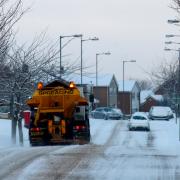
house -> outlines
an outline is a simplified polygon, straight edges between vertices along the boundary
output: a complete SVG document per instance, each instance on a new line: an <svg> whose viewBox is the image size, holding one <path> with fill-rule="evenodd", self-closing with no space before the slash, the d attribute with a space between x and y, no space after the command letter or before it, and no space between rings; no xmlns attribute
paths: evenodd
<svg viewBox="0 0 180 180"><path fill-rule="evenodd" d="M143 90L145 91L141 91L140 98L140 111L148 112L152 106L164 105L163 104L164 100L163 96L158 94L159 95L153 94L155 93L151 90Z"/></svg>
<svg viewBox="0 0 180 180"><path fill-rule="evenodd" d="M100 78L99 78L98 82L98 86L94 86L93 88L94 98L100 102L96 104L96 107L104 106L108 106L117 107L117 103L118 89L118 85L117 81L115 77L115 75L106 75Z"/></svg>
<svg viewBox="0 0 180 180"><path fill-rule="evenodd" d="M138 84L135 80L128 80L124 81L124 92L123 89L123 81L118 81L119 88L118 95L118 100L117 104L118 108L120 108L124 114L129 115L137 111L139 111L140 103L140 88Z"/></svg>
<svg viewBox="0 0 180 180"><path fill-rule="evenodd" d="M89 89L92 88L91 91L92 92L94 96L94 98L93 109L97 107L108 106L117 107L118 88L118 84L115 75L111 75L107 74L98 77L98 84L96 87L96 79L94 78L87 77L83 77L83 85L78 84L78 87L86 85L86 87L89 83ZM79 83L78 78L74 77L73 80L73 81L77 83L78 81ZM88 94L90 93L86 93Z"/></svg>

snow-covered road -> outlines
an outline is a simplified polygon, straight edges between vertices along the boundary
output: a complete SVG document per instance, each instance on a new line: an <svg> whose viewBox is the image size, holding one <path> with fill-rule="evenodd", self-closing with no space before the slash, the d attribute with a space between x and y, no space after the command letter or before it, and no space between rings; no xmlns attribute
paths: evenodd
<svg viewBox="0 0 180 180"><path fill-rule="evenodd" d="M127 125L127 121L123 120L119 121L90 119L92 140L90 144L86 145L55 146L39 147L29 147L27 139L27 131L24 131L25 137L25 147L12 147L8 141L7 132L9 131L4 132L2 126L0 126L0 137L2 131L3 140L1 137L0 140L0 179L11 180L52 180L56 179L63 180L77 180L81 179L98 180L147 180L180 180L180 146L178 130L178 126L174 120L170 121L151 121L151 132L139 131L128 131ZM8 129L8 123L4 123L3 126L7 126Z"/></svg>

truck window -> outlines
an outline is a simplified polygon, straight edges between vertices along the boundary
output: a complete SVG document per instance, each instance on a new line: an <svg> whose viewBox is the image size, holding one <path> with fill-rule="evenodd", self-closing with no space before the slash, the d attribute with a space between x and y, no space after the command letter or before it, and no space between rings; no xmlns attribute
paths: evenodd
<svg viewBox="0 0 180 180"><path fill-rule="evenodd" d="M85 106L77 106L75 110L74 116L75 120L82 120L80 121L85 120Z"/></svg>
<svg viewBox="0 0 180 180"><path fill-rule="evenodd" d="M76 113L80 113L80 107L76 107L75 111Z"/></svg>

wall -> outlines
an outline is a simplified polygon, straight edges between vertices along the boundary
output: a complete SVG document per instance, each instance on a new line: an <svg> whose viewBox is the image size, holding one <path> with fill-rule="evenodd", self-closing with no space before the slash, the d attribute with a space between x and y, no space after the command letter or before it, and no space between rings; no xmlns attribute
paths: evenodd
<svg viewBox="0 0 180 180"><path fill-rule="evenodd" d="M131 93L127 92L118 92L118 108L120 108L124 114L131 114L131 108L130 110L131 106L131 98L130 100L131 96ZM126 103L123 103L124 102Z"/></svg>
<svg viewBox="0 0 180 180"><path fill-rule="evenodd" d="M146 112L150 112L149 111L151 107L151 106L155 106L159 103L157 102L152 98L151 97L147 99L147 101L140 106L140 111Z"/></svg>
<svg viewBox="0 0 180 180"><path fill-rule="evenodd" d="M131 110L132 108L132 113L137 112L135 111L139 111L140 101L140 94L138 86L135 85L133 89L132 90L132 105Z"/></svg>
<svg viewBox="0 0 180 180"><path fill-rule="evenodd" d="M94 96L98 101L99 99L99 103L96 105L99 107L104 106L108 106L108 100L109 102L108 95L109 88L104 86L100 87L101 86L94 86L93 89Z"/></svg>
<svg viewBox="0 0 180 180"><path fill-rule="evenodd" d="M113 78L110 84L109 89L109 106L116 107L117 107L117 103L118 93L118 88L116 83L114 79L115 78Z"/></svg>

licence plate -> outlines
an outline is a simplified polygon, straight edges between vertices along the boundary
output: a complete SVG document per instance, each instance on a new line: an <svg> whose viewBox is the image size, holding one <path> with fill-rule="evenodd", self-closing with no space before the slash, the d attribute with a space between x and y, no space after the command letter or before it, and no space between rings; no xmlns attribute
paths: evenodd
<svg viewBox="0 0 180 180"><path fill-rule="evenodd" d="M31 136L36 136L43 135L43 132L31 132Z"/></svg>

